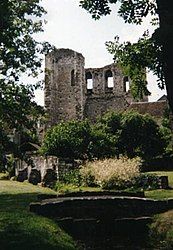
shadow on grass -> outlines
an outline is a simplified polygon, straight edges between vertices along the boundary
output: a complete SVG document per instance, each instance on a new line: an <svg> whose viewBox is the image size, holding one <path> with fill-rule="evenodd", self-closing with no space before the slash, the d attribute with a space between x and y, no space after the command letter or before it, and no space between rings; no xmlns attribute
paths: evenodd
<svg viewBox="0 0 173 250"><path fill-rule="evenodd" d="M63 249L65 250L76 249L75 245L71 237L62 231L55 222L49 219L33 214L29 212L29 204L32 202L37 201L37 195L40 193L22 193L18 194L1 194L0 197L0 249L5 250L30 250L28 249L37 250L46 250Z"/></svg>

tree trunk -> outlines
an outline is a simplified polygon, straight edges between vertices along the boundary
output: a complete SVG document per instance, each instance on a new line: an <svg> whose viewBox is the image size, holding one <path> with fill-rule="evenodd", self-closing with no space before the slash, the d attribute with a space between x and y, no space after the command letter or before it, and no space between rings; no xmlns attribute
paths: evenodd
<svg viewBox="0 0 173 250"><path fill-rule="evenodd" d="M167 96L171 111L172 111L173 114L173 0L156 0L157 4L159 17L160 23L160 40L163 47L163 51L164 61L165 62L164 67L165 84L166 86Z"/></svg>

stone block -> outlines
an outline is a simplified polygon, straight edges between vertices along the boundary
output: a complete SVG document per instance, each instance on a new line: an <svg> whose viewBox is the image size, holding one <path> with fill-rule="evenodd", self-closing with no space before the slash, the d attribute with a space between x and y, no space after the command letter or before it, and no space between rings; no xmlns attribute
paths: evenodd
<svg viewBox="0 0 173 250"><path fill-rule="evenodd" d="M28 179L29 183L33 183L31 184L36 185L41 182L41 174L40 170L35 169L31 169L31 171Z"/></svg>

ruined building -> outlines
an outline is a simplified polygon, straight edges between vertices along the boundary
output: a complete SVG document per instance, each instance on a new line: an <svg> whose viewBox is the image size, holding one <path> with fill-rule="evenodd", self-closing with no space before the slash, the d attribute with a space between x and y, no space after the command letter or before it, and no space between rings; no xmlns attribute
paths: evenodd
<svg viewBox="0 0 173 250"><path fill-rule="evenodd" d="M125 110L133 100L129 90L129 81L128 77L124 76L121 69L116 64L112 64L101 68L92 68L84 69L85 59L82 54L69 49L58 49L46 55L46 68L45 91L45 107L49 115L50 120L48 124L52 125L58 123L63 120L64 121L75 119L81 120L87 118L93 121L99 116L110 110L118 111L121 110ZM147 97L143 100L147 102Z"/></svg>

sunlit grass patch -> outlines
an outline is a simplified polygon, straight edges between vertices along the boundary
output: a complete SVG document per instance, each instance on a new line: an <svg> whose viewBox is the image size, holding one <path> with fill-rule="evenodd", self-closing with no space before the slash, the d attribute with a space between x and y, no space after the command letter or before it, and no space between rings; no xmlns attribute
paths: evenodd
<svg viewBox="0 0 173 250"><path fill-rule="evenodd" d="M72 250L77 249L71 237L61 230L58 226L53 220L38 216L29 212L29 204L32 202L37 201L37 194L55 194L55 192L47 188L44 188L26 183L22 183L10 181L0 181L0 249L5 250L30 250L28 249L37 250L52 250L56 249L63 250Z"/></svg>

